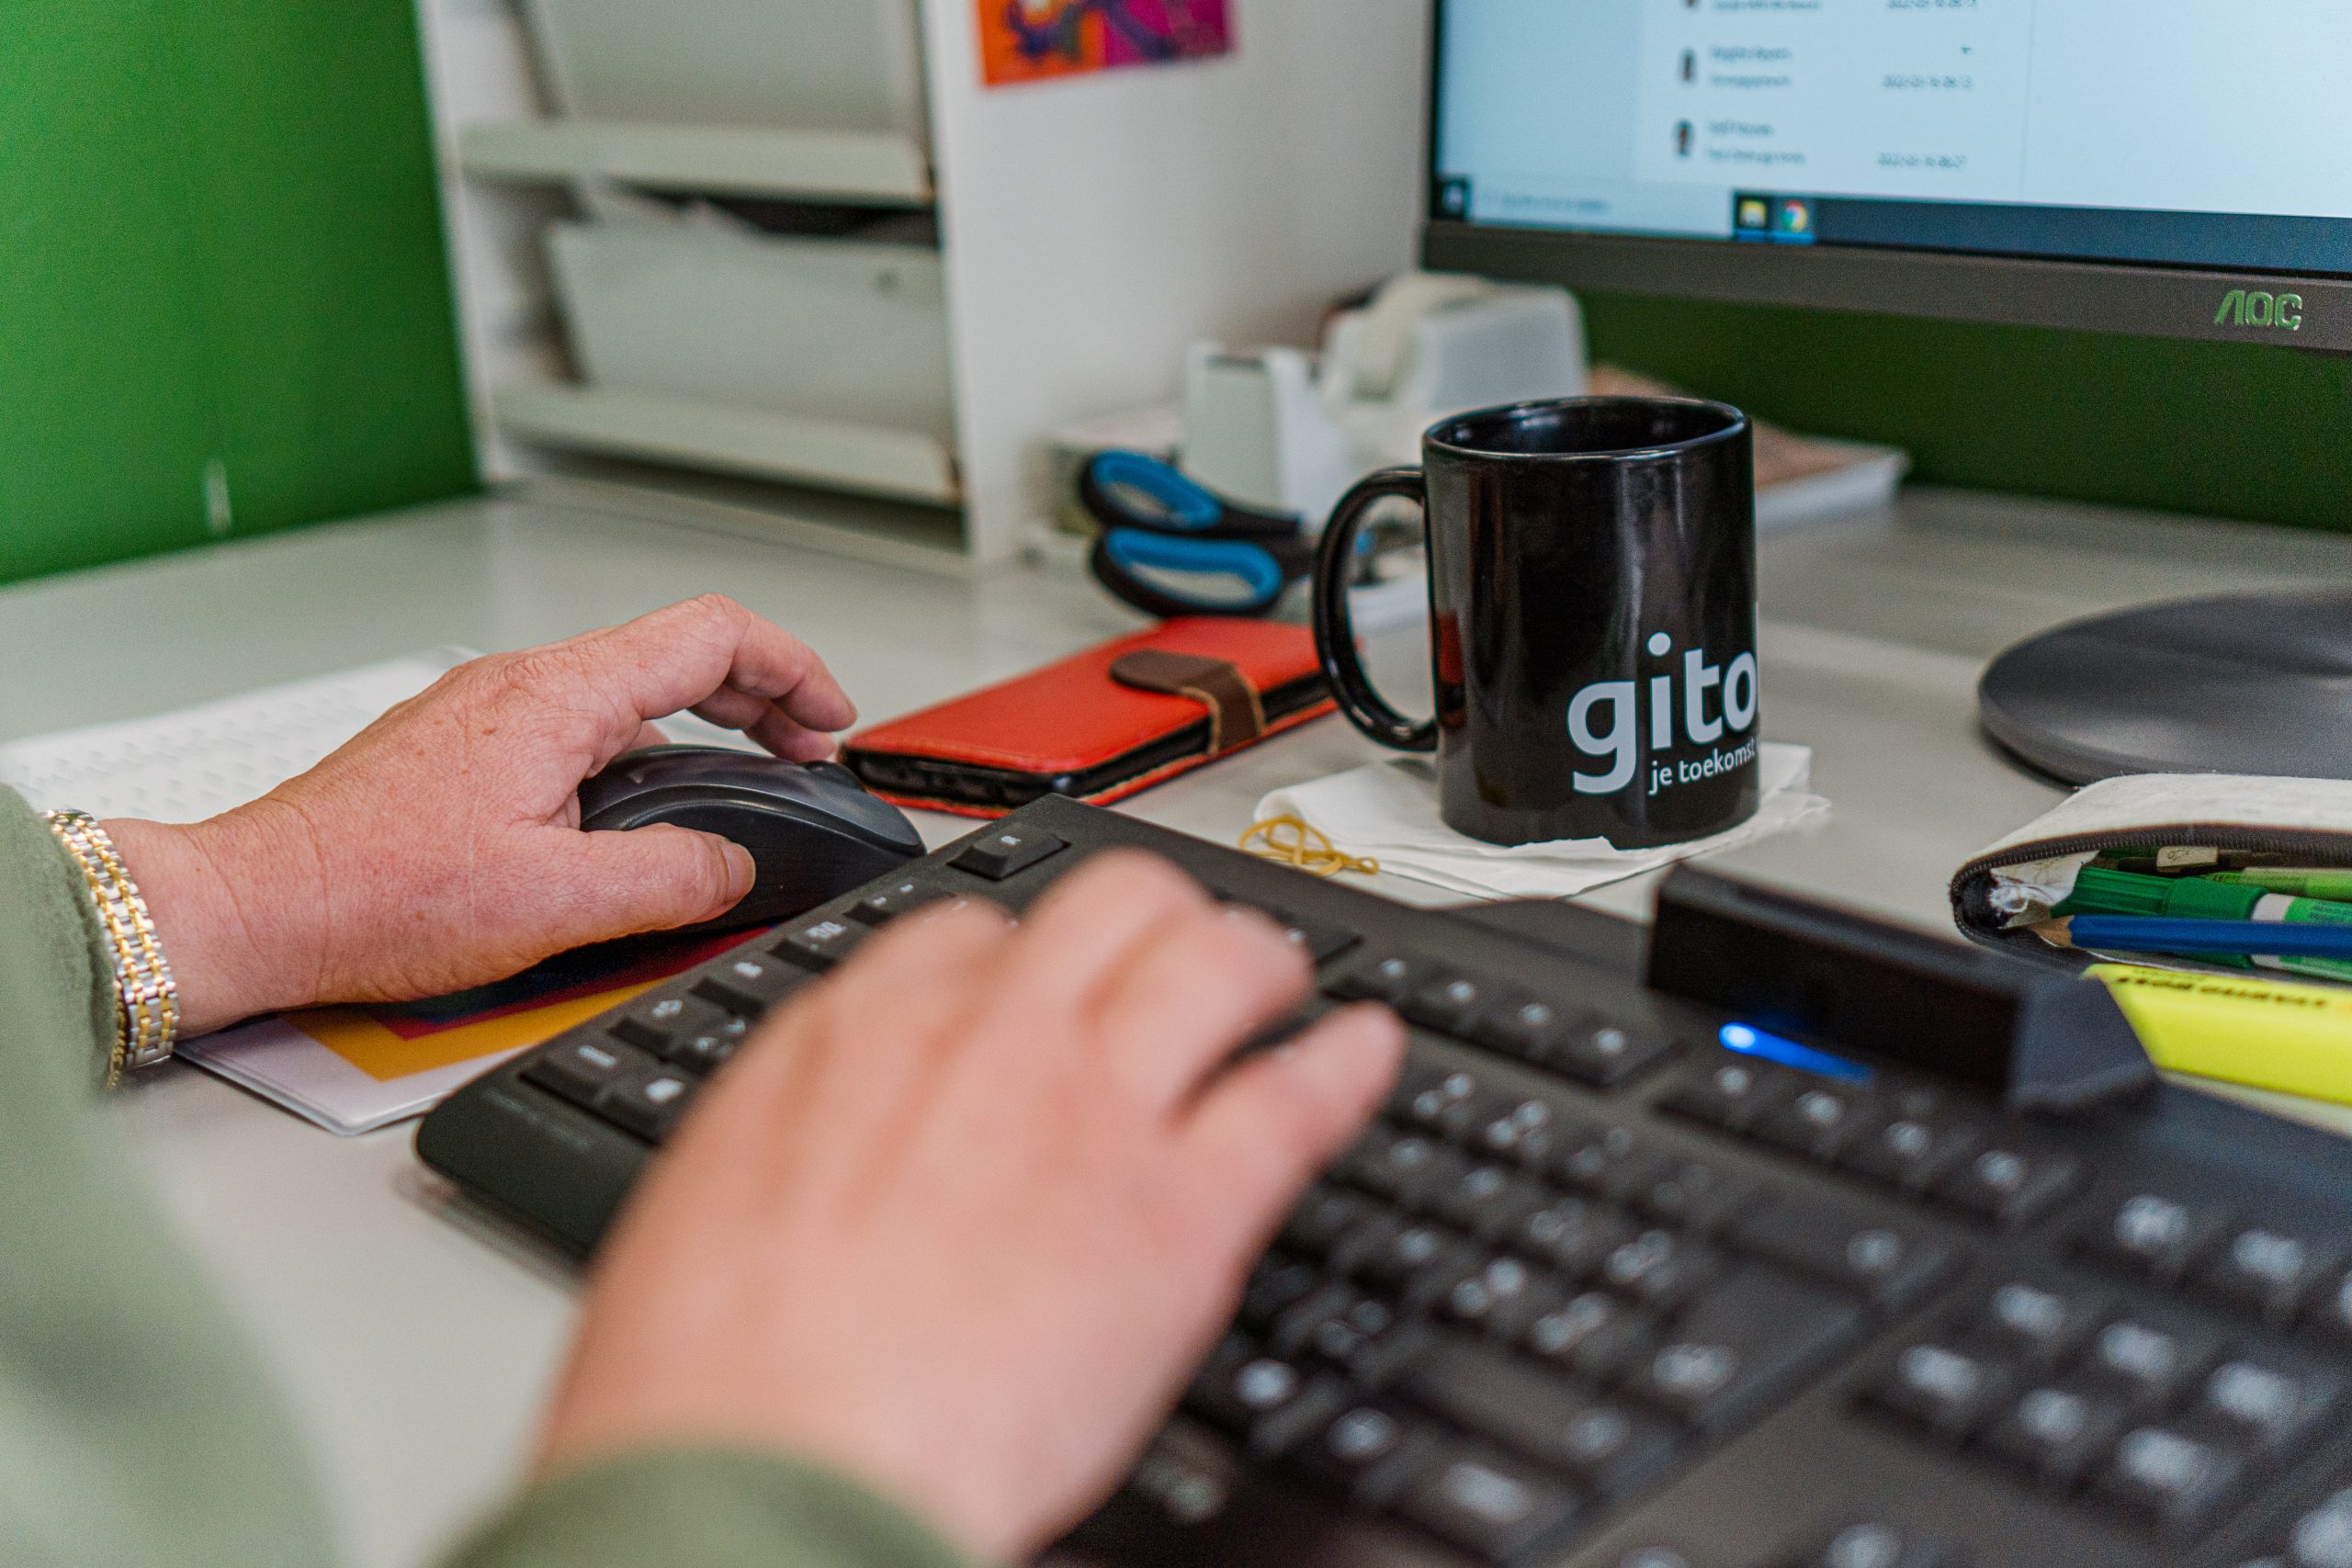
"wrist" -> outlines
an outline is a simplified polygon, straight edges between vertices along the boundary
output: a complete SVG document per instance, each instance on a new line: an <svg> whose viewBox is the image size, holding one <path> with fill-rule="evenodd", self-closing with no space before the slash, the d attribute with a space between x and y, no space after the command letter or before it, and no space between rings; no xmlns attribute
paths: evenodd
<svg viewBox="0 0 2352 1568"><path fill-rule="evenodd" d="M198 824L181 826L128 819L103 823L142 895L177 981L182 1034L196 1037L262 1013L300 1006L316 999L317 944L303 934L320 917L311 877L264 831L249 807Z"/></svg>

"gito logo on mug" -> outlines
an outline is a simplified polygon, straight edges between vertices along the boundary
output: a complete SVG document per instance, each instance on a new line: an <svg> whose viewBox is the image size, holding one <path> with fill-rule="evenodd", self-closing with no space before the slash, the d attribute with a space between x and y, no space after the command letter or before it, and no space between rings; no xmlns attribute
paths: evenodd
<svg viewBox="0 0 2352 1568"><path fill-rule="evenodd" d="M1604 772L1572 773L1575 791L1585 795L1611 795L1631 784L1640 771L1648 797L1676 787L1715 779L1757 759L1758 671L1754 653L1742 651L1724 667L1710 662L1706 649L1683 653L1679 671L1649 677L1646 733L1642 719L1639 682L1606 681L1588 684L1570 700L1566 720L1570 739L1583 755L1610 762ZM1645 650L1654 660L1670 660L1676 650L1672 636L1661 631L1649 637ZM1674 756L1678 749L1710 748L1702 754ZM1643 769L1643 739L1646 739L1650 764Z"/></svg>

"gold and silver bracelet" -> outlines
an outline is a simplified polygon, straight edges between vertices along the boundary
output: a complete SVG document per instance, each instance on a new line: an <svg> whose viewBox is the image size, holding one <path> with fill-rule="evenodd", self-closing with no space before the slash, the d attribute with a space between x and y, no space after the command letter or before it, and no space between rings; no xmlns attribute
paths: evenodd
<svg viewBox="0 0 2352 1568"><path fill-rule="evenodd" d="M91 816L78 810L48 812L46 823L83 874L111 949L113 987L116 999L116 1035L107 1066L106 1088L114 1089L126 1070L138 1070L170 1058L176 1042L180 1020L176 987L146 905L108 835Z"/></svg>

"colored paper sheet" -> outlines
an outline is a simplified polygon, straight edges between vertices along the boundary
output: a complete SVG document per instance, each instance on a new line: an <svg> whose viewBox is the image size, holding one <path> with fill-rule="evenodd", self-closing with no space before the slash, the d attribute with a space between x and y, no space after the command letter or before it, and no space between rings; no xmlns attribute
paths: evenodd
<svg viewBox="0 0 2352 1568"><path fill-rule="evenodd" d="M1227 54L1236 47L1229 0L977 0L985 82L993 87L1133 66L1157 64Z"/></svg>

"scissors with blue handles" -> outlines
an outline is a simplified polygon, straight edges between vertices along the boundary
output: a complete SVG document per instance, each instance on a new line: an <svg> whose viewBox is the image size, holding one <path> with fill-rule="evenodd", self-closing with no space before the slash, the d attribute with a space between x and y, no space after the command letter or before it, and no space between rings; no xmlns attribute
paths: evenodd
<svg viewBox="0 0 2352 1568"><path fill-rule="evenodd" d="M1309 575L1315 556L1297 516L1254 511L1226 501L1163 460L1130 451L1108 450L1091 457L1080 473L1080 501L1102 529L1090 561L1094 575L1113 594L1144 613L1163 618L1188 615L1264 616L1274 608L1291 584Z"/></svg>

